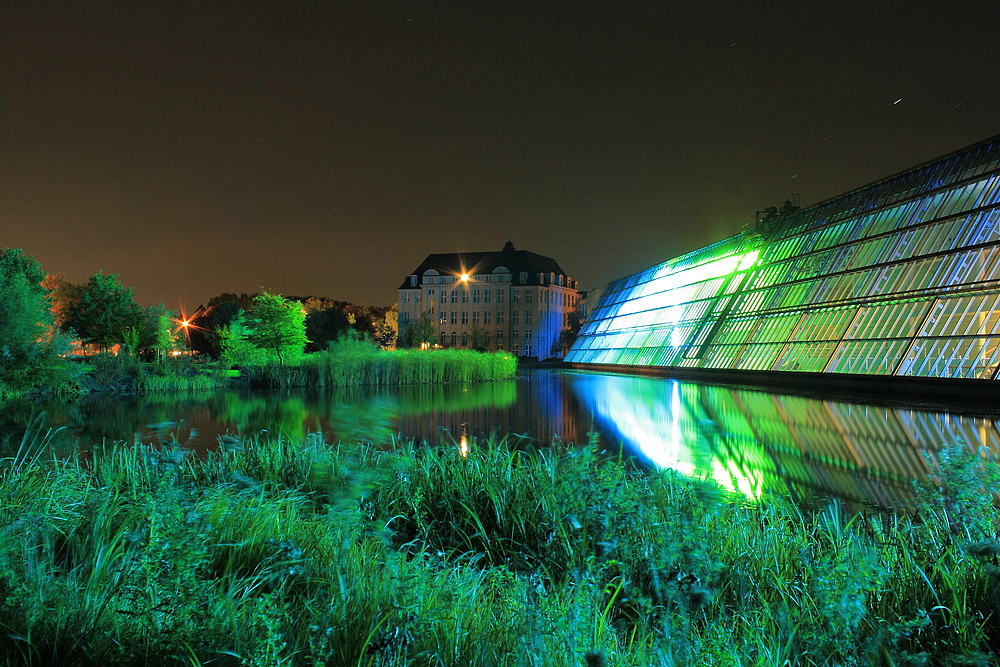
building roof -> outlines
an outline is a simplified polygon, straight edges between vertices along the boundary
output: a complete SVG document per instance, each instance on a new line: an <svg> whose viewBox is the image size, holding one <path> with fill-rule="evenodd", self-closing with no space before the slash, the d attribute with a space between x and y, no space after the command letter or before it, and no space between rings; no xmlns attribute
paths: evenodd
<svg viewBox="0 0 1000 667"><path fill-rule="evenodd" d="M489 274L501 267L506 268L506 273L513 273L512 284L529 285L543 284L539 279L539 274L554 274L567 276L554 259L524 250L517 250L509 240L501 251L453 253L439 253L430 255L410 274L422 276L431 269L441 275L480 274ZM413 289L408 276L398 289ZM520 277L521 272L527 273L527 279L521 282Z"/></svg>

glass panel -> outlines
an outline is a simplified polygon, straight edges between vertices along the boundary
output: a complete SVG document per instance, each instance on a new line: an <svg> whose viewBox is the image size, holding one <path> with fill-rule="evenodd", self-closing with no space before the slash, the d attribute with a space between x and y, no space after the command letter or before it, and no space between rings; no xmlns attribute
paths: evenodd
<svg viewBox="0 0 1000 667"><path fill-rule="evenodd" d="M793 343L787 345L780 358L774 366L774 370L785 371L810 372L818 372L824 370L831 356L837 347L837 342L827 341L829 342L815 342Z"/></svg>
<svg viewBox="0 0 1000 667"><path fill-rule="evenodd" d="M750 370L769 370L783 347L782 343L774 344L748 345L735 364L734 368Z"/></svg>
<svg viewBox="0 0 1000 667"><path fill-rule="evenodd" d="M909 340L866 340L864 341L847 341L838 349L832 360L829 370L838 373L850 373L876 375L886 375L891 374L909 345Z"/></svg>
<svg viewBox="0 0 1000 667"><path fill-rule="evenodd" d="M996 370L998 347L1000 347L1000 338L991 337L981 338L930 338L918 339L901 364L898 375L928 376L951 378L992 378Z"/></svg>

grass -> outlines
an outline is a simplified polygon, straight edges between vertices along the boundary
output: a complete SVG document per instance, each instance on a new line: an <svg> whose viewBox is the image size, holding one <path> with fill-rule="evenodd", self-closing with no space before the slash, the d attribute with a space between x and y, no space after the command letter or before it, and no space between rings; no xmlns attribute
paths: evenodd
<svg viewBox="0 0 1000 667"><path fill-rule="evenodd" d="M751 504L707 482L640 470L600 453L596 442L522 451L503 441L472 442L464 457L452 443L429 449L402 443L391 452L347 443L327 443L319 432L299 440L244 438L200 460L179 448L122 443L87 455L54 460L45 446L52 436L38 419L0 469L0 665L539 665L991 665L999 637L997 625L1000 547L989 489L996 479L997 462L950 448L935 483L920 490L921 504L912 516L848 513L835 502L821 512L805 513L779 497Z"/></svg>
<svg viewBox="0 0 1000 667"><path fill-rule="evenodd" d="M481 353L470 350L382 350L369 341L345 337L326 351L302 356L293 364L247 365L236 371L217 364L194 364L188 356L154 363L143 363L131 355L97 354L86 369L87 376L102 387L114 390L153 392L208 390L240 385L257 388L342 387L369 385L400 385L485 382L512 379L517 370L517 358L509 353Z"/></svg>
<svg viewBox="0 0 1000 667"><path fill-rule="evenodd" d="M344 339L331 346L329 350L304 356L296 365L281 365L249 366L242 369L242 376L247 384L256 388L339 387L365 385L436 384L457 382L466 383L513 379L517 368L517 357L507 352L483 353L467 350L382 350L368 341Z"/></svg>

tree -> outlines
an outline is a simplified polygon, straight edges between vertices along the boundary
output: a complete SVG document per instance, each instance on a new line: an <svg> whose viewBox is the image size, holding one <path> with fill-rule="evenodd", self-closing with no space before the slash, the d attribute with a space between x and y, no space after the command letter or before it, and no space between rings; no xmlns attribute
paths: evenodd
<svg viewBox="0 0 1000 667"><path fill-rule="evenodd" d="M99 272L88 280L81 288L78 299L68 305L63 327L74 331L84 343L98 344L103 350L125 342L125 332L131 329L142 331L145 327L145 314L132 295L132 289L123 287L119 281L117 274L104 275Z"/></svg>
<svg viewBox="0 0 1000 667"><path fill-rule="evenodd" d="M47 274L42 282L42 286L47 290L47 297L50 302L55 321L55 326L64 331L68 329L66 322L69 313L72 307L79 299L83 287L72 283L62 274Z"/></svg>
<svg viewBox="0 0 1000 667"><path fill-rule="evenodd" d="M264 292L254 298L254 306L251 314L253 330L249 337L250 342L262 349L272 351L276 354L280 365L283 365L286 357L295 357L301 355L308 341L305 332L305 312L299 303L290 301L279 295Z"/></svg>
<svg viewBox="0 0 1000 667"><path fill-rule="evenodd" d="M375 341L384 349L392 349L396 347L398 334L398 306L394 306L386 311L383 317L374 320L373 325L373 336Z"/></svg>
<svg viewBox="0 0 1000 667"><path fill-rule="evenodd" d="M145 316L145 330L139 344L140 348L149 356L154 356L157 360L162 361L178 342L178 336L175 325L174 313L166 308L163 304L156 304L146 309Z"/></svg>
<svg viewBox="0 0 1000 667"><path fill-rule="evenodd" d="M350 329L350 324L347 316L340 306L333 305L323 308L316 308L309 310L305 320L306 334L309 342L307 349L311 351L320 351L326 348L329 343L336 340Z"/></svg>
<svg viewBox="0 0 1000 667"><path fill-rule="evenodd" d="M64 338L57 335L50 303L47 298L48 291L41 285L45 275L37 261L26 255L19 249L5 249L0 254L0 392L19 392L44 384L57 385L69 378L69 366L59 355L69 348Z"/></svg>
<svg viewBox="0 0 1000 667"><path fill-rule="evenodd" d="M431 346L437 342L437 334L433 322L427 313L421 313L416 322L405 328L404 337L404 345L407 347L426 348Z"/></svg>
<svg viewBox="0 0 1000 667"><path fill-rule="evenodd" d="M469 343L470 348L481 351L485 350L487 332L484 326L474 322L468 329Z"/></svg>
<svg viewBox="0 0 1000 667"><path fill-rule="evenodd" d="M220 358L230 365L264 365L267 361L267 353L248 340L253 333L252 323L249 323L245 314L241 313L227 325L222 326L216 331Z"/></svg>
<svg viewBox="0 0 1000 667"><path fill-rule="evenodd" d="M558 340L559 345L562 349L563 356L565 355L577 338L582 325L582 323L579 311L575 310L567 314L567 327L560 332Z"/></svg>

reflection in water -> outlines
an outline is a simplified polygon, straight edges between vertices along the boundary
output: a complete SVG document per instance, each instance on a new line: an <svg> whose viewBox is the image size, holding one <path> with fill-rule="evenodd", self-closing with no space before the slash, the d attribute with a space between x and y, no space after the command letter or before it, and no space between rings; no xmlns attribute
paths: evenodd
<svg viewBox="0 0 1000 667"><path fill-rule="evenodd" d="M1000 452L997 428L992 419L937 412L844 403L740 389L704 386L664 379L579 373L570 382L584 406L593 411L603 430L618 438L622 445L654 466L674 468L687 475L714 479L727 488L755 497L764 491L790 494L803 503L832 496L882 507L903 507L912 499L913 481L924 476L941 447L957 442L976 452L983 447Z"/></svg>
<svg viewBox="0 0 1000 667"><path fill-rule="evenodd" d="M619 446L650 465L716 481L753 499L765 492L790 493L801 502L833 496L883 507L903 506L912 496L912 481L923 476L939 448L956 441L975 451L982 446L1000 452L994 420L945 413L844 403L646 377L524 369L516 382L273 393L214 392L134 396L90 395L74 401L12 402L0 409L0 457L16 450L31 416L45 410L53 428L63 427L55 446L88 448L96 444L138 440L156 445L173 440L197 452L224 446L235 436L256 435L263 431L297 440L321 431L327 442L365 440L388 448L398 438L460 446L493 434L512 435L517 442L586 442L592 428L612 451Z"/></svg>

